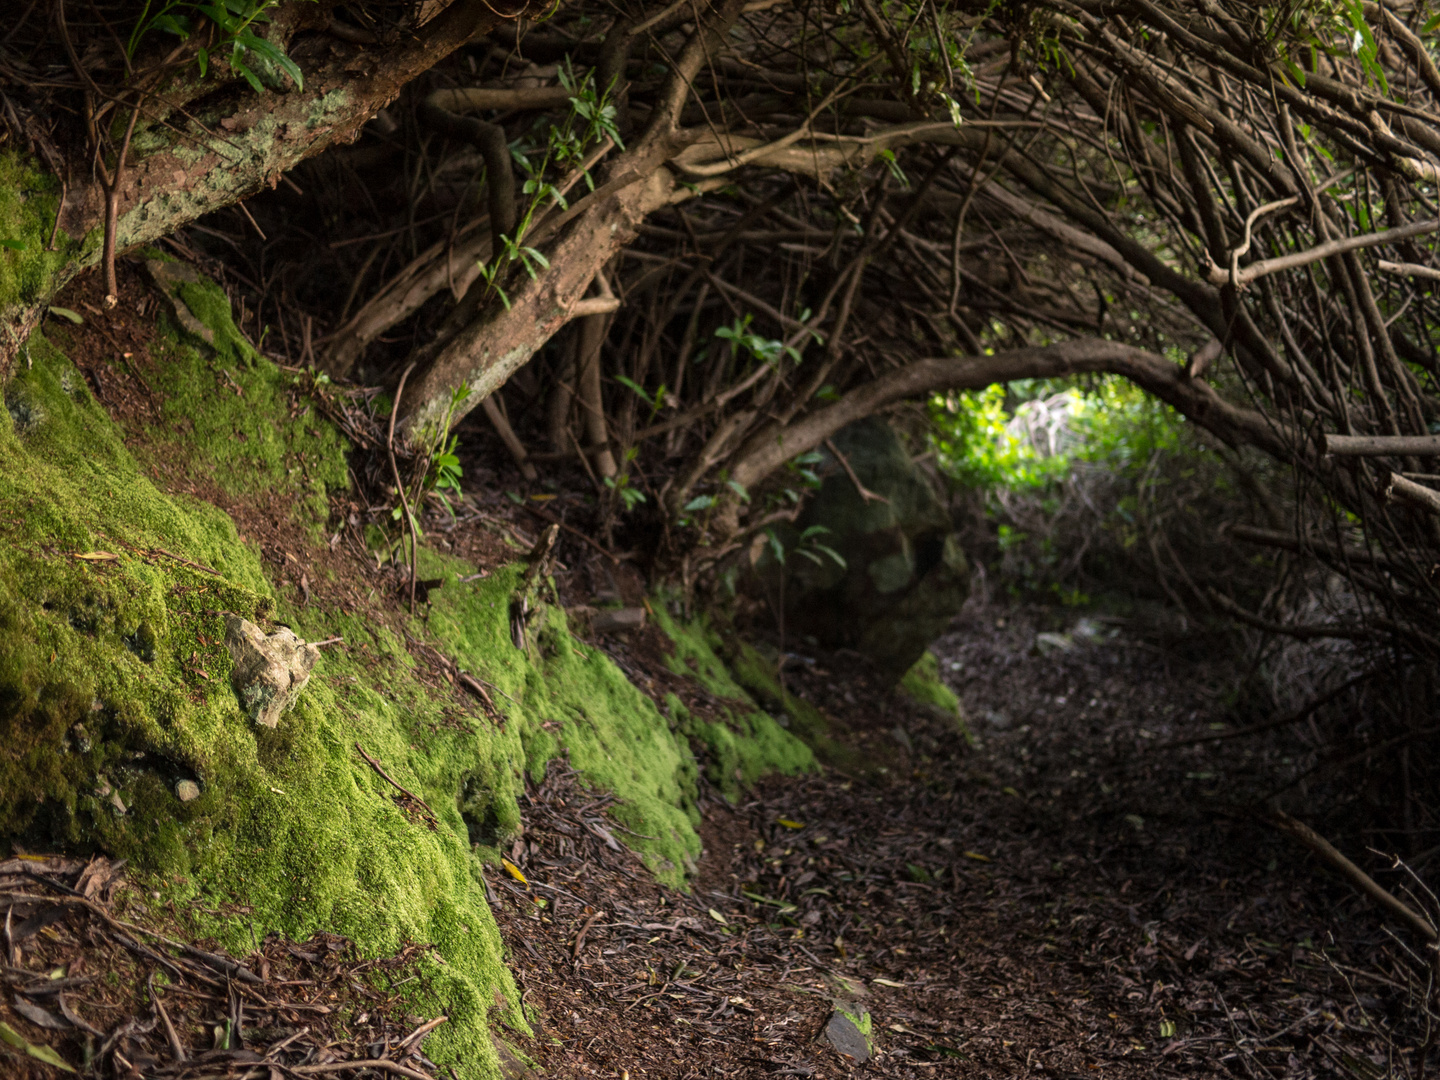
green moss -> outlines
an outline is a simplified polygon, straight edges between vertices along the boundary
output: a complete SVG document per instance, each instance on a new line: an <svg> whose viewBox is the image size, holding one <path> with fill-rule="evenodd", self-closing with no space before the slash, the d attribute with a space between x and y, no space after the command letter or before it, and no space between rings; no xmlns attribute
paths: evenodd
<svg viewBox="0 0 1440 1080"><path fill-rule="evenodd" d="M954 721L958 731L968 743L973 743L973 736L967 725L960 700L941 678L938 658L928 650L902 678L899 688L917 702L930 706Z"/></svg>
<svg viewBox="0 0 1440 1080"><path fill-rule="evenodd" d="M234 324L227 296L211 281L179 282L176 288L187 309L213 334L213 344L205 344L165 317L165 330L151 347L156 366L152 384L164 403L160 421L151 428L152 442L143 453L149 464L183 469L205 486L214 485L227 496L290 500L299 521L309 527L316 541L328 515L327 492L347 487L346 445L333 426L319 415L304 388L309 376L284 371L256 352Z"/></svg>
<svg viewBox="0 0 1440 1080"><path fill-rule="evenodd" d="M64 232L57 233L55 251L46 250L54 227L59 201L59 182L31 159L12 150L0 151L0 240L20 245L0 247L0 325L5 325L23 308L43 301L52 293L57 277L74 255L75 246Z"/></svg>
<svg viewBox="0 0 1440 1080"><path fill-rule="evenodd" d="M817 767L811 743L781 726L771 714L762 711L719 656L722 639L702 618L684 624L676 620L659 598L652 606L657 623L675 645L667 664L675 672L695 680L713 696L733 705L721 705L720 719L708 719L692 714L674 694L667 697L667 708L679 731L701 746L707 760L706 776L731 801L738 799L741 789L773 771L792 776ZM793 726L793 716L786 719Z"/></svg>
<svg viewBox="0 0 1440 1080"><path fill-rule="evenodd" d="M811 749L820 761L853 773L867 772L866 761L853 749L835 736L831 720L810 703L790 693L780 682L774 664L764 657L749 643L737 641L732 644L730 657L733 676L761 701L771 703L789 718L791 731Z"/></svg>
<svg viewBox="0 0 1440 1080"><path fill-rule="evenodd" d="M411 939L435 946L428 983L452 1019L427 1046L432 1055L464 1064L469 1076L495 1075L487 1018L497 990L517 1002L463 818L454 800L454 779L469 763L501 752L481 721L447 727L441 706L409 673L410 659L399 641L340 617L289 611L267 582L254 550L240 541L230 517L199 501L165 495L150 482L68 361L38 334L29 349L34 364L7 385L0 434L0 720L0 833L35 848L100 849L131 860L174 898L198 894L249 905L255 934L272 929L300 939L322 928L347 935L372 955L392 951ZM357 644L353 651L330 650L298 703L272 732L247 721L231 688L221 613L228 609L258 620L276 612L312 638L331 627ZM355 749L356 741L437 810L438 828L408 818ZM219 920L196 927L237 949L248 950L251 924ZM199 782L201 797L182 804L173 790L182 778ZM511 1008L504 1019L523 1030L523 1016Z"/></svg>
<svg viewBox="0 0 1440 1080"><path fill-rule="evenodd" d="M662 621L677 643L676 664L735 707L718 720L694 717L673 697L663 714L605 655L571 636L561 608L540 605L528 626L526 649L511 643L510 605L521 571L515 566L466 583L474 568L422 548L420 574L447 582L403 629L494 687L495 716L428 688L402 635L355 615L294 605L268 581L255 547L242 540L231 517L207 501L162 491L155 478L178 467L197 489L234 498L288 496L312 531L324 523L326 493L345 482L344 444L287 373L255 354L235 328L220 290L203 284L183 289L185 304L216 335L213 348L168 323L152 347L165 411L134 454L62 351L38 332L29 342L30 363L6 386L0 420L0 766L0 836L35 849L100 850L125 859L169 900L206 899L188 910L195 929L240 952L270 929L298 939L323 929L346 935L373 956L415 940L433 946L415 1008L451 1017L427 1044L427 1053L469 1077L498 1075L491 1024L497 1017L517 1031L528 1031L484 894L481 870L521 825L517 797L557 756L566 757L589 784L614 793L617 839L637 850L660 879L680 886L699 852L695 744L727 793L771 771L797 772L815 765L809 748L756 706L719 659L709 630ZM261 623L280 619L310 641L336 637L297 703L272 731L250 723L232 690L222 617L229 610ZM365 763L356 743L434 811L433 825L397 806L394 789ZM203 914L224 900L248 907L245 921ZM181 780L198 783L201 796L183 804L174 790Z"/></svg>
<svg viewBox="0 0 1440 1080"><path fill-rule="evenodd" d="M494 701L505 717L507 750L459 779L462 807L473 841L483 847L496 844L515 823L489 793L504 791L511 806L522 782L521 766L538 781L552 758L563 755L593 785L614 792L619 802L610 815L627 830L623 842L637 850L660 880L679 886L699 853L696 768L688 746L650 700L635 687L605 654L576 640L568 631L562 608L542 606L529 623L526 649L517 649L511 639L510 602L523 568L513 566L476 582L447 586L434 595L429 628L463 669L479 674L498 689ZM422 574L453 581L469 567L422 550Z"/></svg>

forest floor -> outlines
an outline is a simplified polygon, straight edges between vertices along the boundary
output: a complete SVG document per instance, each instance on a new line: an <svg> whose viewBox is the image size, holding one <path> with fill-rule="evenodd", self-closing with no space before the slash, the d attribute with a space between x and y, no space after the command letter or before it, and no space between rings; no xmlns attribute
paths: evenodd
<svg viewBox="0 0 1440 1080"><path fill-rule="evenodd" d="M584 827L572 776L555 773L529 795L525 835L512 852L529 878L528 888L491 876L518 980L544 1020L524 1049L560 1077L1121 1076L1218 1075L1273 1077L1406 1075L1425 1039L1412 962L1363 900L1242 809L1260 801L1286 737L1215 739L1236 727L1222 699L1235 678L1224 663L1184 660L1121 632L1101 642L1041 656L1035 633L1054 616L1046 610L971 605L935 649L979 740L973 747L897 693L879 693L849 658L814 657L795 666L790 685L858 733L892 743L905 767L863 781L837 773L768 782L738 806L706 801L702 874L690 896L655 887ZM823 1036L836 1002L871 1017L875 1057L862 1065L840 1055Z"/></svg>
<svg viewBox="0 0 1440 1080"><path fill-rule="evenodd" d="M1424 965L1371 905L1254 814L1304 748L1284 726L1244 738L1229 698L1237 680L1233 656L1183 654L1132 626L1088 621L1069 646L1036 635L1057 629L1055 609L972 602L935 647L943 676L963 701L974 744L958 735L954 722L879 684L854 655L790 655L787 688L822 709L868 769L768 780L732 806L702 784L704 858L688 894L658 886L602 815L605 801L559 761L522 802L525 830L508 853L526 880L491 871L487 881L515 977L536 1020L533 1035L505 1033L513 1049L555 1078L1176 1076L1349 1077L1415 1076L1424 1027ZM367 1022L338 1041L322 1019L338 1006L288 1005L298 994L358 995L365 962L335 939L299 945L266 938L246 962L261 972L239 981L209 952L184 962L199 1010L245 1024L306 1025L302 1048L343 1070L334 1054L383 1054L408 1037L418 1049L424 1025L395 997L357 998ZM316 601L366 605L365 594L386 596L374 618L396 616L394 576L343 545L310 552L282 514L204 493L232 512L282 588L309 590L297 552L334 563L335 597L318 584ZM543 524L503 493L511 478L466 461L467 510L454 531L433 530L434 542L484 568L514 559ZM562 538L561 594L566 606L641 599L638 574L610 575L590 548ZM668 642L656 627L596 638L638 686L659 698L677 679L664 664ZM77 333L77 359L117 419L146 413L145 386L85 346ZM45 967L93 949L103 927L121 945L91 965L113 971L139 952L97 906L89 930L46 942ZM104 900L114 889L103 863L42 865L61 904ZM128 1016L160 1046L143 974L150 962L134 961L134 985L102 1006L107 1031ZM869 1018L874 1054L864 1063L839 1053L826 1037L839 1012ZM0 892L32 890L38 871L14 860L0 865ZM18 947L7 931L8 972L20 977ZM563 492L546 513L580 503ZM55 918L40 907L31 936ZM192 1063L223 1051L190 1047Z"/></svg>
<svg viewBox="0 0 1440 1080"><path fill-rule="evenodd" d="M1219 662L1185 661L1126 635L1044 656L1035 650L1037 626L1053 624L1053 610L972 605L935 648L979 738L969 747L947 720L869 679L852 656L797 658L786 675L881 765L863 779L834 771L766 782L734 806L710 793L702 799L705 857L688 894L657 885L603 814L610 797L585 788L562 760L522 800L524 832L508 852L521 874L488 871L487 884L534 1033L502 1032L506 1076L571 1078L848 1077L1415 1077L1423 1019L1416 965L1371 906L1237 807L1259 795L1283 742L1214 738L1234 731L1221 695L1234 678ZM157 936L117 917L152 921L107 860L19 859L0 863L0 891L28 915L7 929L5 979L18 989L13 1008L32 1025L126 1034L148 1048L131 1076L176 1076L286 1076L407 1063L405 1076L447 1076L419 1051L433 1023L410 1014L396 988L413 979L421 944L396 957L365 960L332 934L298 944L269 936L239 962ZM639 686L666 680L654 627L603 639ZM842 1055L826 1036L838 1011L869 1020L874 1055L866 1062ZM43 1061L8 1060L27 1078L56 1075ZM159 1012L152 981L167 968L169 1013Z"/></svg>

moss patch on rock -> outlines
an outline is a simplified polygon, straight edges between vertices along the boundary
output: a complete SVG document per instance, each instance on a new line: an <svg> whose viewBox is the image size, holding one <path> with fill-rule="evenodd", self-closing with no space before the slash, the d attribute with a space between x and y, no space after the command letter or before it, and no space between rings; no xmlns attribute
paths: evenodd
<svg viewBox="0 0 1440 1080"><path fill-rule="evenodd" d="M524 569L514 565L473 583L457 582L469 566L422 549L421 573L453 582L433 594L429 628L462 670L478 675L494 686L493 701L504 718L504 753L479 762L457 779L460 807L472 840L485 855L514 824L511 809L497 804L490 791L520 792L523 782L522 769L538 782L551 759L563 756L593 785L613 792L619 802L610 815L627 831L622 840L639 852L659 879L680 887L699 853L696 766L687 744L673 733L669 722L604 653L575 639L568 630L563 609L549 605L539 608L528 625L526 648L517 648L511 639L510 604Z"/></svg>
<svg viewBox="0 0 1440 1080"><path fill-rule="evenodd" d="M69 237L57 236L57 251L47 251L59 201L58 183L53 177L13 151L0 152L0 241L5 243L0 249L0 309L42 300L49 290L55 274L65 263Z"/></svg>
<svg viewBox="0 0 1440 1080"><path fill-rule="evenodd" d="M293 603L268 580L257 546L242 539L231 516L203 498L164 491L161 484L234 499L283 497L313 538L326 522L327 495L347 482L343 439L308 403L303 384L255 352L235 327L222 291L202 280L180 290L186 307L211 333L199 337L167 319L151 348L163 412L133 451L61 349L39 332L28 342L29 361L5 387L0 426L0 705L0 838L29 849L100 850L123 859L203 934L242 954L269 930L300 940L319 930L341 933L375 956L414 940L433 946L414 1008L451 1018L427 1041L427 1054L473 1078L499 1075L491 1026L528 1030L484 893L482 871L521 826L517 797L557 757L567 758L589 784L615 794L616 839L637 850L659 879L681 887L699 852L695 745L704 744L713 780L732 796L767 772L814 768L810 747L760 709L722 663L711 631L662 619L676 646L676 669L735 705L720 721L694 717L672 696L665 716L605 654L573 637L560 607L540 604L529 624L525 649L512 643L510 607L522 570L512 566L473 581L473 567L422 547L420 575L444 581L418 617L380 619ZM230 685L232 658L224 643L227 611L272 631L280 621L307 640L343 639L325 652L306 687L273 730L253 723ZM435 674L418 671L416 641L493 687L493 710L433 689ZM419 813L367 764L361 748L432 811ZM205 914L233 903L246 917Z"/></svg>
<svg viewBox="0 0 1440 1080"><path fill-rule="evenodd" d="M476 1076L494 1075L496 1062L487 1032L497 990L517 1002L461 815L452 808L433 830L407 816L354 748L357 741L434 804L462 760L494 753L485 732L460 733L416 750L445 717L422 685L404 676L409 654L391 637L348 624L342 631L371 646L361 661L336 650L273 732L250 723L231 688L222 613L229 610L261 623L277 615L313 636L326 615L299 619L276 598L253 549L241 542L229 516L198 500L164 494L146 477L68 359L38 334L30 342L31 365L6 386L0 436L0 648L0 834L32 849L103 850L131 861L168 898L234 902L250 909L248 921L197 916L196 930L248 952L251 929L302 939L320 929L343 933L373 955L393 951L409 939L434 945L427 991L452 1019L429 1045ZM176 788L189 780L200 796L182 803ZM503 1019L523 1029L524 1018L511 1007Z"/></svg>
<svg viewBox="0 0 1440 1080"><path fill-rule="evenodd" d="M702 618L683 623L672 616L665 603L658 600L652 606L657 623L675 646L666 664L676 673L695 680L713 696L731 704L722 707L721 719L709 719L694 714L673 694L667 697L667 708L679 732L705 747L707 762L706 777L733 803L743 788L772 772L794 775L817 768L813 747L803 733L788 730L770 714L762 710L720 657L721 638ZM811 708L806 732L818 732L824 725L823 718ZM782 713L792 728L795 719Z"/></svg>
<svg viewBox="0 0 1440 1080"><path fill-rule="evenodd" d="M22 313L47 299L54 289L58 279L72 263L80 246L62 231L54 230L60 202L59 181L30 157L9 149L0 152L0 357L22 343L14 339L3 340ZM56 250L47 250L53 232ZM90 242L98 243L98 237L91 237ZM5 370L0 362L0 376Z"/></svg>
<svg viewBox="0 0 1440 1080"><path fill-rule="evenodd" d="M973 743L973 736L965 719L961 702L952 689L942 680L937 657L928 650L903 676L899 685L900 689L914 700L952 721L967 743Z"/></svg>

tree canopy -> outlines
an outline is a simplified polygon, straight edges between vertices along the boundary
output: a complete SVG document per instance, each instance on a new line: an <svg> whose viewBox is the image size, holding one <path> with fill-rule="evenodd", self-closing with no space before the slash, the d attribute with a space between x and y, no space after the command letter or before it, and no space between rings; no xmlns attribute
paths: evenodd
<svg viewBox="0 0 1440 1080"><path fill-rule="evenodd" d="M476 0L391 3L260 2L66 5L32 0L0 44L7 141L38 158L63 186L57 230L72 239L56 281L286 179L290 233L274 243L243 237L262 294L276 273L308 319L277 338L334 378L360 378L400 389L400 432L416 448L437 447L457 417L482 404L519 459L529 459L495 392L515 376L548 401L550 454L579 455L622 508L654 477L649 505L688 581L786 509L766 488L847 423L907 399L1029 378L1112 372L1130 379L1224 443L1270 455L1294 478L1274 499L1271 527L1240 529L1232 538L1301 552L1346 576L1362 599L1350 622L1290 630L1362 638L1397 634L1406 648L1434 655L1440 496L1429 485L1440 448L1434 302L1440 85L1426 4L1324 0L1257 5L1236 0L1050 0L1043 2L680 0L667 6L588 0L519 12ZM17 326L37 312L42 295L6 311ZM288 178L295 164L357 137Z"/></svg>

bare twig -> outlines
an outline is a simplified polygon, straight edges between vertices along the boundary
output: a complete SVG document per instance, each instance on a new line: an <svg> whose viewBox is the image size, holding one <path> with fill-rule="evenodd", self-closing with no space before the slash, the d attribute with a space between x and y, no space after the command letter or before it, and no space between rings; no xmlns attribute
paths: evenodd
<svg viewBox="0 0 1440 1080"><path fill-rule="evenodd" d="M1343 876L1353 885L1407 925L1411 930L1427 942L1434 943L1440 938L1434 926L1420 914L1382 887L1311 828L1282 811L1275 810L1268 815L1267 820L1271 825L1293 837L1320 857L1324 862Z"/></svg>
<svg viewBox="0 0 1440 1080"><path fill-rule="evenodd" d="M399 471L394 450L394 429L406 380L416 365L414 360L405 369L401 376L392 405L387 434L387 452L393 475L402 505L402 510L411 538L409 606L411 615L415 614L415 600L418 554L418 541L414 522L410 510L404 482Z"/></svg>
<svg viewBox="0 0 1440 1080"><path fill-rule="evenodd" d="M431 808L421 798L402 786L387 773L378 761L370 756L357 741L354 745L364 759L380 777L389 783L404 795L413 800L425 809L430 818L438 823L438 819Z"/></svg>
<svg viewBox="0 0 1440 1080"><path fill-rule="evenodd" d="M825 438L824 443L841 466L864 502L878 501L890 505L890 500L886 497L871 491L863 485L846 457L838 448L830 438Z"/></svg>

